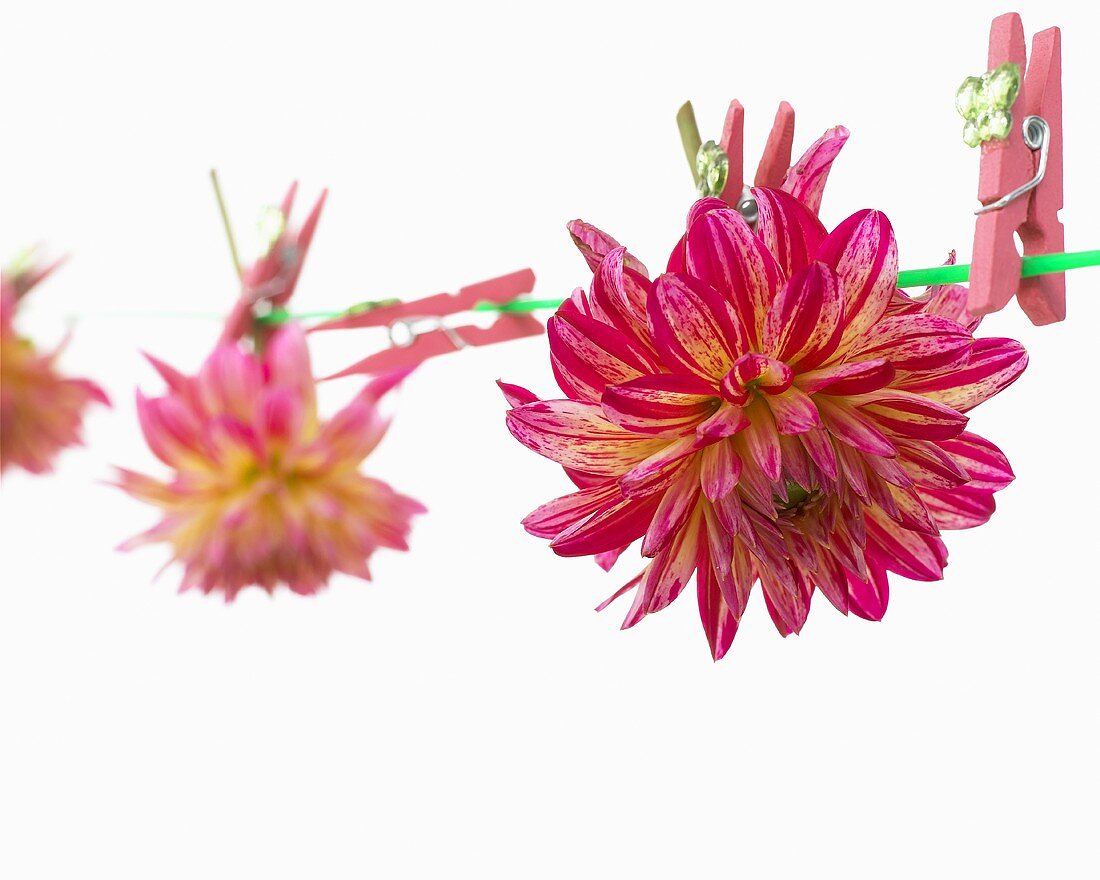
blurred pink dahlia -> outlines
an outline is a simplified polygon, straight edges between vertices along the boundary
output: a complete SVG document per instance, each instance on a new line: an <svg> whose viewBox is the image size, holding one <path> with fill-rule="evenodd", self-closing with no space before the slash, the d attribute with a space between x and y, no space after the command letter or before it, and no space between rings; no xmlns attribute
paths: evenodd
<svg viewBox="0 0 1100 880"><path fill-rule="evenodd" d="M29 258L19 266L0 275L0 473L13 465L34 473L50 472L57 454L64 448L81 443L81 429L86 408L93 401L109 406L109 400L101 388L89 380L65 377L56 369L56 361L64 345L48 353L40 353L30 339L20 336L14 326L15 313L22 297L51 272L57 263L38 268L30 262Z"/></svg>
<svg viewBox="0 0 1100 880"><path fill-rule="evenodd" d="M380 546L406 551L411 517L424 511L422 505L357 469L382 438L388 424L378 411L378 399L402 377L379 377L330 420L319 422L309 356L302 329L292 324L273 331L260 356L236 342L219 344L194 377L185 376L154 358L149 358L169 388L163 397L148 399L138 392L137 405L142 432L153 453L174 471L166 482L121 469L118 484L130 494L162 509L164 516L156 526L123 545L124 549L151 542L167 542L184 569L181 590L221 591L231 601L242 588L255 583L270 593L281 582L300 595L318 592L335 571L369 579L368 559Z"/></svg>
<svg viewBox="0 0 1100 880"><path fill-rule="evenodd" d="M897 291L897 248L889 221L878 211L860 210L829 233L806 205L780 190L756 188L759 222L754 230L739 213L717 199L702 199L690 210L687 232L672 253L666 273L651 281L642 266L610 237L584 224L570 227L595 274L589 292L578 289L548 323L552 367L566 399L542 400L518 386L502 386L511 405L506 424L520 443L563 466L579 490L542 505L523 521L526 528L564 556L594 555L606 569L638 538L647 567L606 602L635 590L624 628L669 605L695 575L700 615L715 660L728 651L755 582L781 635L802 629L815 588L842 612L880 620L888 602L888 570L915 580L939 580L948 557L940 530L979 526L994 512L993 494L1014 478L1008 462L994 444L966 430L966 412L1012 383L1027 364L1023 347L1009 339L975 339L964 287L936 288L919 300Z"/></svg>

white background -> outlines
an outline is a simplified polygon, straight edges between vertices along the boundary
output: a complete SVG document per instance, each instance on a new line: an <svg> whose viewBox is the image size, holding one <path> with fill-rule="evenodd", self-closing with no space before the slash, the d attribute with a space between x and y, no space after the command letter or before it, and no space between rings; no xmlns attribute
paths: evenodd
<svg viewBox="0 0 1100 880"><path fill-rule="evenodd" d="M297 175L307 200L327 184L333 191L296 297L298 308L339 308L363 298L428 294L531 265L546 298L588 281L563 225L578 215L609 231L657 269L678 235L693 194L672 118L682 99L693 98L705 138L718 135L728 99L743 100L751 171L780 98L797 108L796 155L827 127L843 121L854 133L833 170L822 211L829 225L865 205L884 209L896 225L905 268L938 264L952 246L969 257L978 155L962 146L952 95L963 76L984 71L988 25L1001 4L667 4L663 12L560 1L537 11L514 4L218 4L27 3L5 10L0 71L5 96L0 247L6 255L39 238L73 260L32 298L22 325L42 342L61 336L67 316L82 315L64 365L102 381L117 402L87 422L88 449L69 452L52 478L8 477L2 491L0 622L0 875L10 878L717 877L1095 877L1098 764L1096 364L1100 273L1070 275L1070 320L1033 329L1013 303L983 330L1024 340L1032 365L1015 387L977 412L971 426L1004 447L1019 475L985 528L950 535L951 564L941 585L896 583L884 623L842 618L818 597L802 636L781 640L756 595L728 659L712 665L690 593L628 633L617 632L625 606L597 615L591 608L636 571L634 557L607 576L588 560L560 560L518 525L523 514L569 487L558 469L519 446L505 431L497 376L553 392L544 339L435 360L406 383L391 433L367 468L431 507L415 526L412 553L376 556L374 584L338 578L317 598L247 593L235 605L174 590L178 570L150 582L166 556L159 547L121 556L110 548L154 521L154 511L102 484L114 463L160 473L138 435L132 390L160 391L139 347L193 370L214 341L216 320L123 317L114 312L224 312L235 290L206 172L217 164L240 230ZM1028 30L1063 26L1067 248L1100 245L1100 185L1096 173L1099 16L1090 3L1018 3ZM358 332L314 339L318 369L341 365L383 343ZM354 388L335 382L322 398L331 409Z"/></svg>

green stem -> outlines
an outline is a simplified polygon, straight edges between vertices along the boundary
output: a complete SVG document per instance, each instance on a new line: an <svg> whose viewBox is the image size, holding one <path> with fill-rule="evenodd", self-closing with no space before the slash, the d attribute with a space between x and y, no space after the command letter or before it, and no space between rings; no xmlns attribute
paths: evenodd
<svg viewBox="0 0 1100 880"><path fill-rule="evenodd" d="M695 185L699 186L699 176L697 160L702 143L692 104L689 100L677 111L676 120L684 150Z"/></svg>
<svg viewBox="0 0 1100 880"><path fill-rule="evenodd" d="M217 173L215 169L210 169L210 176L223 226L226 236L235 272L238 278L242 277L242 268L236 243Z"/></svg>

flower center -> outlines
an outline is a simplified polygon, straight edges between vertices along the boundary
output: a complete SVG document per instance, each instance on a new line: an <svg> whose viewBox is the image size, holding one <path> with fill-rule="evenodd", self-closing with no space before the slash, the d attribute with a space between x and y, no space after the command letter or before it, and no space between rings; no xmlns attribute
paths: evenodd
<svg viewBox="0 0 1100 880"><path fill-rule="evenodd" d="M258 490L264 494L286 490L292 491L303 484L307 478L305 474L301 473L293 460L288 460L280 450L272 450L266 460L252 458L242 463L232 478L236 487L247 491Z"/></svg>
<svg viewBox="0 0 1100 880"><path fill-rule="evenodd" d="M781 361L756 353L749 353L739 358L720 383L721 393L724 399L736 406L745 406L757 390L773 395L782 393L790 387L794 378L792 369Z"/></svg>
<svg viewBox="0 0 1100 880"><path fill-rule="evenodd" d="M805 488L787 478L786 483L786 499L777 495L773 496L777 514L785 518L794 518L815 507L822 496L820 490L816 488Z"/></svg>

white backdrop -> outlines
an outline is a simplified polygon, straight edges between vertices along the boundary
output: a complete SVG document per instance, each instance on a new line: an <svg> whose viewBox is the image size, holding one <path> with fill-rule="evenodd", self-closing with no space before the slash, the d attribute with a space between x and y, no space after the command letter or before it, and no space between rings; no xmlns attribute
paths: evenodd
<svg viewBox="0 0 1100 880"><path fill-rule="evenodd" d="M1095 378L1100 272L1070 275L1070 320L1033 329L1013 303L983 330L1024 340L1032 363L1016 386L975 413L973 428L1003 446L1019 475L986 528L948 536L952 562L941 585L897 582L884 623L842 618L818 598L802 636L780 640L756 595L728 659L712 665L691 594L628 633L617 631L624 609L592 611L635 567L605 575L588 560L561 560L519 527L521 516L567 487L559 470L521 447L506 433L496 377L553 390L542 338L432 361L406 384L391 433L367 469L430 506L416 523L411 554L381 553L371 585L339 577L316 599L248 592L234 605L175 590L178 570L150 582L165 557L159 547L121 556L110 548L154 520L154 511L102 484L114 463L158 471L138 435L132 389L161 389L139 348L191 370L213 343L216 321L113 316L132 311L224 312L235 289L206 173L216 164L241 230L297 176L308 200L324 185L333 190L295 300L298 308L339 308L359 299L431 293L532 265L543 297L563 295L588 276L563 227L578 215L611 232L653 267L663 264L693 196L672 117L684 98L693 98L704 137L717 136L728 99L746 103L747 165L753 168L779 99L798 110L796 154L836 122L854 131L833 172L822 211L829 225L865 205L885 209L897 228L905 268L938 264L952 246L969 257L978 156L962 145L952 95L963 76L984 70L988 25L1001 4L668 4L662 12L584 3L399 5L193 3L176 5L27 3L5 10L0 70L5 96L0 251L42 239L73 259L30 300L23 326L42 340L60 337L67 316L81 315L65 367L101 380L117 403L88 420L88 448L67 453L54 477L4 479L0 531L0 876L16 878L704 877L1095 877L1098 769ZM1028 31L1063 26L1067 249L1100 244L1100 181L1095 173L1098 13L1086 3L1018 3ZM320 370L383 344L368 333L323 336L314 353ZM332 408L353 389L334 382L322 399Z"/></svg>

